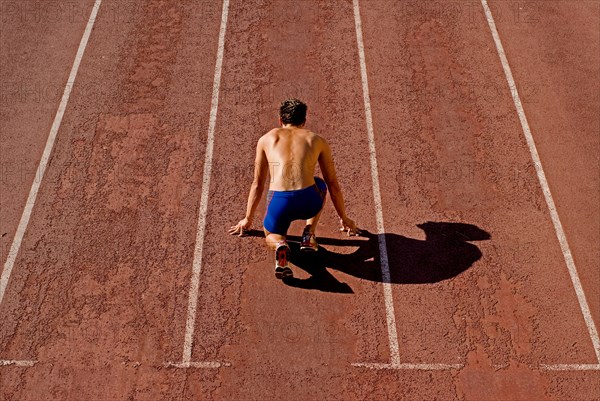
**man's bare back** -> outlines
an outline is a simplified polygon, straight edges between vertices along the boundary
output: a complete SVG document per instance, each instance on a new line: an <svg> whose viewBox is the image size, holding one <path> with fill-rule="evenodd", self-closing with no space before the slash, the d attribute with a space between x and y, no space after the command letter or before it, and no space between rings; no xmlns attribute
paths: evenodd
<svg viewBox="0 0 600 401"><path fill-rule="evenodd" d="M326 143L320 136L306 129L292 126L272 129L259 140L265 155L269 166L270 182L269 189L276 191L287 191L305 188L314 184L314 175L315 167Z"/></svg>

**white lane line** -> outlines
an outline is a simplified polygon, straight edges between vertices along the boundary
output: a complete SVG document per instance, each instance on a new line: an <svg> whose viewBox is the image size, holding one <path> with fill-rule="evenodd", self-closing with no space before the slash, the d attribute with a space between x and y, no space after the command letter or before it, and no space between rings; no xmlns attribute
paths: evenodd
<svg viewBox="0 0 600 401"><path fill-rule="evenodd" d="M98 13L102 0L96 0L92 10L85 30L82 38L66 85L45 146L38 168L38 172L34 179L18 226L6 261L0 279L0 303L1 305L14 265L15 261L18 255L23 238L29 222L43 177L53 149L56 137L62 121L79 68L82 59Z"/></svg>
<svg viewBox="0 0 600 401"><path fill-rule="evenodd" d="M569 245L557 212L556 208L541 162L518 92L510 67L498 33L494 19L486 0L481 0L488 24L492 34L497 50L521 124L535 167L537 174L550 214L570 276L591 339L598 362L600 363L600 339L577 271Z"/></svg>
<svg viewBox="0 0 600 401"><path fill-rule="evenodd" d="M566 364L546 365L544 364L539 366L544 370L567 371L574 371L595 370L600 370L600 364Z"/></svg>
<svg viewBox="0 0 600 401"><path fill-rule="evenodd" d="M9 366L26 367L30 367L34 366L37 362L38 361L28 360L0 360L0 367L3 366Z"/></svg>
<svg viewBox="0 0 600 401"><path fill-rule="evenodd" d="M404 370L456 370L461 369L465 366L462 364L438 364L440 363L432 364L412 364L408 363L396 364L374 363L354 363L351 365L358 367L362 367L371 369L375 369Z"/></svg>
<svg viewBox="0 0 600 401"><path fill-rule="evenodd" d="M400 361L398 340L394 307L392 294L391 279L389 267L384 225L376 152L374 133L371 110L370 98L368 82L360 13L358 0L353 0L355 26L360 64L365 113L369 144L370 163L374 201L376 209L376 218L383 285L390 353L390 357L392 365L399 365Z"/></svg>
<svg viewBox="0 0 600 401"><path fill-rule="evenodd" d="M228 15L229 0L224 0L223 4L216 62L214 76L212 97L206 149L203 172L203 177L201 198L193 263L191 285L190 287L182 363L186 367L191 367L191 359L193 344L193 338L195 327L203 252L203 246L205 235L206 219L208 204L208 197L211 179L215 129L217 116L219 97L222 66L223 61L225 37Z"/></svg>

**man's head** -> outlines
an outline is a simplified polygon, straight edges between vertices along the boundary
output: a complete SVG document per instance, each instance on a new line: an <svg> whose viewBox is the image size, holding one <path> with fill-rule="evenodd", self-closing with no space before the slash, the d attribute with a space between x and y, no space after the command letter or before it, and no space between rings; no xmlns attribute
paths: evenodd
<svg viewBox="0 0 600 401"><path fill-rule="evenodd" d="M305 122L306 119L307 105L298 99L292 98L283 101L280 106L279 114L280 120L282 124L290 124L296 126L302 126Z"/></svg>

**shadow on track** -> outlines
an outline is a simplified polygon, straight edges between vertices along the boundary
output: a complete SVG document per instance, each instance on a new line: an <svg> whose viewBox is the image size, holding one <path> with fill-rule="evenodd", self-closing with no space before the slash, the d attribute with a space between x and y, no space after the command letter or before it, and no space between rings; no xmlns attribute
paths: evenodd
<svg viewBox="0 0 600 401"><path fill-rule="evenodd" d="M468 269L473 263L481 258L482 254L478 247L469 242L491 239L490 234L474 225L462 223L427 222L416 226L426 231L426 240L414 239L391 233L384 234L388 256L391 284L420 284L435 283L452 278ZM318 238L320 246L318 252L312 253L301 252L299 248L300 237L288 236L292 264L306 271L311 276L306 279L291 278L284 280L285 284L293 287L340 293L354 293L349 285L336 279L327 269L333 269L363 279L382 282L380 263L378 235L362 230L361 236L367 240L354 237L346 239ZM329 251L324 245L359 247L356 251L349 254L342 254Z"/></svg>

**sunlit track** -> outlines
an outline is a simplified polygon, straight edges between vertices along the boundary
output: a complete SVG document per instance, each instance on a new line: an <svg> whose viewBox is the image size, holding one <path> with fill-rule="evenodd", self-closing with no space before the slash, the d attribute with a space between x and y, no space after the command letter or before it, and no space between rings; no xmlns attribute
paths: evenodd
<svg viewBox="0 0 600 401"><path fill-rule="evenodd" d="M8 201L25 205L8 213L1 234L17 232L5 245L9 249L0 280L0 347L0 399L199 399L372 400L389 399L466 401L524 399L596 400L600 345L597 328L596 277L588 272L596 248L585 249L583 225L593 228L598 211L586 211L587 222L568 213L576 208L563 191L570 184L556 175L557 164L544 141L556 141L555 148L581 147L581 154L593 153L596 142L578 129L582 144L574 144L539 125L540 119L552 120L555 106L579 118L584 114L563 104L581 95L556 91L548 75L527 81L551 62L581 81L595 71L587 51L569 52L555 44L586 36L592 53L596 42L580 25L593 23L594 2L581 6L514 4L485 0L476 5L361 1L224 0L220 1L138 0L86 0L82 16L74 4L20 6L21 1L0 5L2 17L26 42L9 46L11 75L52 81L54 75L69 79L51 104L39 149L44 151L31 188L9 188L28 174L0 163L0 184L7 180ZM226 234L245 206L257 139L276 124L278 103L292 96L308 103L307 127L325 137L332 149L349 216L364 230L362 238L342 236L330 199L318 227L319 253L300 253L299 222L289 230L293 278L274 280L272 252L266 249L261 224L265 200L258 206L250 234L242 238ZM3 107L15 114L5 146L17 155L36 147L17 135L45 122L34 101L22 106L35 90L25 86L24 93L2 93ZM62 43L66 49L46 74L28 48L36 40L53 49ZM527 89L541 82L549 87L529 104ZM552 40L544 41L554 32L546 14L565 21ZM596 189L596 179L577 172L582 187ZM524 37L540 46L529 54L523 48ZM513 25L530 19L534 9L538 26ZM82 95L76 88L87 84L94 90ZM12 76L0 84L13 89ZM75 21L72 30L60 25Z"/></svg>

